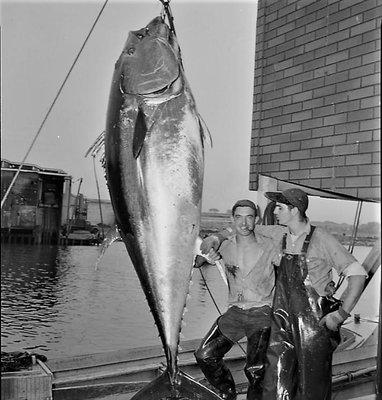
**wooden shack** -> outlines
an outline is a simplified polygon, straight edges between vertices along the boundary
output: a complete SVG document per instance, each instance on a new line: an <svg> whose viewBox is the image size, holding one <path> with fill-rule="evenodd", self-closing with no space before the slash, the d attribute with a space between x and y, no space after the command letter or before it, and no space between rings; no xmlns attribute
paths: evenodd
<svg viewBox="0 0 382 400"><path fill-rule="evenodd" d="M1 212L1 241L6 243L53 244L58 242L62 221L67 219L68 209L68 202L71 185L71 176L62 170L46 168L31 164L23 164L22 168L7 197ZM20 165L20 163L1 159L1 191L3 199Z"/></svg>

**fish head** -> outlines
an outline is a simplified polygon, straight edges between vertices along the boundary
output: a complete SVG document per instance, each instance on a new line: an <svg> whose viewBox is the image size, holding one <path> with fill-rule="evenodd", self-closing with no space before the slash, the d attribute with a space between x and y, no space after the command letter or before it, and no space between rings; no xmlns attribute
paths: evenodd
<svg viewBox="0 0 382 400"><path fill-rule="evenodd" d="M178 56L175 50L171 44L173 35L168 26L161 17L156 17L144 28L139 30L130 32L122 53L117 63L121 76L121 86L124 93L139 95L146 95L159 93L165 90L179 77L180 71Z"/></svg>

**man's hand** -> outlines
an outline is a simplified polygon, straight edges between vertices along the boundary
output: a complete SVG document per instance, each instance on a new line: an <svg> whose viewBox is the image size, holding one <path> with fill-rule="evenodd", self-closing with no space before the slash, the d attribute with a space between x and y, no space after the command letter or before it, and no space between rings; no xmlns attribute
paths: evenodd
<svg viewBox="0 0 382 400"><path fill-rule="evenodd" d="M205 256L205 257L211 265L212 264L216 264L214 263L222 258L222 257L220 253L213 249L211 249Z"/></svg>
<svg viewBox="0 0 382 400"><path fill-rule="evenodd" d="M214 250L218 250L218 249L220 245L220 241L218 237L212 235L210 236L209 236L204 239L203 240L200 246L201 253L204 255L208 255L208 254L212 248Z"/></svg>
<svg viewBox="0 0 382 400"><path fill-rule="evenodd" d="M218 252L213 249L212 249L207 253L209 254L197 255L194 262L194 268L199 268L205 264L206 263L213 265L215 265L216 261L220 260L223 257Z"/></svg>
<svg viewBox="0 0 382 400"><path fill-rule="evenodd" d="M333 331L337 331L338 329L347 318L350 315L344 311L344 310L340 308L340 310L332 311L334 312L329 313L320 320L319 325L321 326L326 325L327 328Z"/></svg>
<svg viewBox="0 0 382 400"><path fill-rule="evenodd" d="M199 255L196 255L194 262L193 268L199 268L203 266L204 264L209 263L207 259L203 256Z"/></svg>

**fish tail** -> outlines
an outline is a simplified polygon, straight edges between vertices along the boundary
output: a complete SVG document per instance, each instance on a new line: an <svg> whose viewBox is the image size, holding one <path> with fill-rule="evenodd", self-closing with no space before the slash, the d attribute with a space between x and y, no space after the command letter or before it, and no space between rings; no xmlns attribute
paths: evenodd
<svg viewBox="0 0 382 400"><path fill-rule="evenodd" d="M186 400L222 400L219 396L204 386L197 382L189 376L181 371L178 370L175 381L172 385L168 371L166 369L160 376L149 383L131 398L131 400L156 400L160 399L173 400L179 399Z"/></svg>

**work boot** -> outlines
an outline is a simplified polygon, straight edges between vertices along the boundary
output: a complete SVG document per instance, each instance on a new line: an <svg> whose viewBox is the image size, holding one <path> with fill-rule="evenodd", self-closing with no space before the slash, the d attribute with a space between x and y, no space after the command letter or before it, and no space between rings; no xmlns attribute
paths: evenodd
<svg viewBox="0 0 382 400"><path fill-rule="evenodd" d="M199 366L210 384L218 390L221 397L225 400L236 400L236 390L234 380L230 371L224 363L223 358L226 353L231 349L234 343L223 335L220 331L216 321L203 340L200 346L195 352L195 357Z"/></svg>
<svg viewBox="0 0 382 400"><path fill-rule="evenodd" d="M247 346L247 361L244 370L249 382L247 393L247 400L262 400L263 382L264 372L265 368L266 354L270 333L270 328L265 328L255 333L248 339Z"/></svg>

